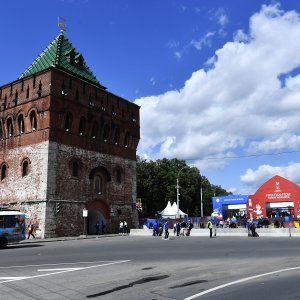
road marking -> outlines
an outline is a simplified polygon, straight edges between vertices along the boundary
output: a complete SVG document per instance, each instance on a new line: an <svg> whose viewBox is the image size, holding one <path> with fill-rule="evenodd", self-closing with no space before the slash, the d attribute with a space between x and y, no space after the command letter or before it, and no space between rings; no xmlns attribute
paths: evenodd
<svg viewBox="0 0 300 300"><path fill-rule="evenodd" d="M29 278L27 277L0 277L0 281L5 280L9 280L13 279L20 280Z"/></svg>
<svg viewBox="0 0 300 300"><path fill-rule="evenodd" d="M103 263L112 262L111 260L109 261L91 261L81 262L65 263L47 264L42 264L28 265L14 266L0 267L0 269L4 269L19 268L35 267L50 266L70 265L80 264Z"/></svg>
<svg viewBox="0 0 300 300"><path fill-rule="evenodd" d="M300 268L300 266L296 267L290 268L288 268L261 274L256 275L248 277L221 285L204 291L186 298L183 300L191 300L200 297L204 295L226 287L241 283L255 279L271 275L295 270L299 270Z"/></svg>
<svg viewBox="0 0 300 300"><path fill-rule="evenodd" d="M0 282L0 284L5 283L16 281L31 279L36 278L43 277L60 274L82 270L90 269L99 267L111 265L125 263L131 261L129 260L125 260L121 261L117 261L105 263L102 264L85 267L79 268L72 268L66 269L59 271L45 274L37 275L26 277L13 277L13 279L10 279Z"/></svg>
<svg viewBox="0 0 300 300"><path fill-rule="evenodd" d="M36 271L41 272L49 272L58 271L62 271L67 270L65 271L69 270L72 271L81 270L84 268L57 268L55 269L39 269Z"/></svg>

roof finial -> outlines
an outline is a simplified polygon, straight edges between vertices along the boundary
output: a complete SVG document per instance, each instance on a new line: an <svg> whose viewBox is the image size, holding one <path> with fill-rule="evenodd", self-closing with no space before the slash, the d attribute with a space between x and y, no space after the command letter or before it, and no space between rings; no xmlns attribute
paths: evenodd
<svg viewBox="0 0 300 300"><path fill-rule="evenodd" d="M66 30L66 28L65 19L59 16L58 19L58 27L60 28L62 35Z"/></svg>

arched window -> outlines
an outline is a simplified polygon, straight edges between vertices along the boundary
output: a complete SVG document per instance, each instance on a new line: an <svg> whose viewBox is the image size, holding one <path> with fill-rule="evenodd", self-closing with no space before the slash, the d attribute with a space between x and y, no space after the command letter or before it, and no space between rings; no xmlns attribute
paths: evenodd
<svg viewBox="0 0 300 300"><path fill-rule="evenodd" d="M7 107L7 95L5 94L3 106L4 106L4 109L8 108Z"/></svg>
<svg viewBox="0 0 300 300"><path fill-rule="evenodd" d="M108 141L109 135L109 127L110 126L106 125L104 127L103 137L103 141L106 142Z"/></svg>
<svg viewBox="0 0 300 300"><path fill-rule="evenodd" d="M78 176L79 172L79 166L77 161L73 161L72 164L72 176L74 177L78 177L79 175Z"/></svg>
<svg viewBox="0 0 300 300"><path fill-rule="evenodd" d="M24 160L22 166L22 177L27 176L29 172L29 165L28 160Z"/></svg>
<svg viewBox="0 0 300 300"><path fill-rule="evenodd" d="M31 111L30 115L30 119L31 129L33 131L37 130L37 120L35 111Z"/></svg>
<svg viewBox="0 0 300 300"><path fill-rule="evenodd" d="M18 92L16 89L15 96L15 97L13 101L14 101L16 105L18 101Z"/></svg>
<svg viewBox="0 0 300 300"><path fill-rule="evenodd" d="M63 81L61 88L61 92L62 96L66 96L67 94L65 89L65 85Z"/></svg>
<svg viewBox="0 0 300 300"><path fill-rule="evenodd" d="M19 134L23 134L25 131L24 120L23 115L19 115L18 120L18 126Z"/></svg>
<svg viewBox="0 0 300 300"><path fill-rule="evenodd" d="M91 136L94 140L97 136L98 130L98 126L97 122L94 122L93 124Z"/></svg>
<svg viewBox="0 0 300 300"><path fill-rule="evenodd" d="M119 139L120 137L118 128L116 128L114 135L113 143L117 145L118 143L119 145Z"/></svg>
<svg viewBox="0 0 300 300"><path fill-rule="evenodd" d="M76 88L75 99L77 102L79 99L79 93L78 88Z"/></svg>
<svg viewBox="0 0 300 300"><path fill-rule="evenodd" d="M42 84L40 80L37 93L39 98L40 96L41 98L42 90Z"/></svg>
<svg viewBox="0 0 300 300"><path fill-rule="evenodd" d="M72 118L73 120L72 115L71 113L67 113L65 121L65 131L69 132L70 130L71 132L72 123Z"/></svg>
<svg viewBox="0 0 300 300"><path fill-rule="evenodd" d="M29 97L30 90L28 85L26 92L26 98L30 98Z"/></svg>
<svg viewBox="0 0 300 300"><path fill-rule="evenodd" d="M4 162L1 167L1 181L5 179L7 176L7 166Z"/></svg>
<svg viewBox="0 0 300 300"><path fill-rule="evenodd" d="M82 117L80 118L79 129L79 135L83 136L85 132L86 125L86 121L84 117Z"/></svg>
<svg viewBox="0 0 300 300"><path fill-rule="evenodd" d="M94 190L95 194L101 195L102 193L102 178L98 175L97 174L94 178Z"/></svg>
<svg viewBox="0 0 300 300"><path fill-rule="evenodd" d="M7 129L8 135L9 137L13 136L13 124L11 116L9 119L8 117L7 124Z"/></svg>
<svg viewBox="0 0 300 300"><path fill-rule="evenodd" d="M70 75L69 80L69 89L72 89L72 77Z"/></svg>
<svg viewBox="0 0 300 300"><path fill-rule="evenodd" d="M116 116L116 113L114 105L112 105L112 115L115 116Z"/></svg>
<svg viewBox="0 0 300 300"><path fill-rule="evenodd" d="M124 140L124 145L125 147L129 147L130 140L130 136L128 132L127 134L126 132Z"/></svg>

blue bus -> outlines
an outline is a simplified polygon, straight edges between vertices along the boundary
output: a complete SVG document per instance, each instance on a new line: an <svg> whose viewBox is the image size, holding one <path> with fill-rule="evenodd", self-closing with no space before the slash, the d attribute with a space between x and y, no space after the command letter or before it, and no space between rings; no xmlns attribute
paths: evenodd
<svg viewBox="0 0 300 300"><path fill-rule="evenodd" d="M4 248L6 247L8 243L17 242L18 242L25 239L26 230L25 223L25 214L18 211L1 211L0 209L0 248Z"/></svg>

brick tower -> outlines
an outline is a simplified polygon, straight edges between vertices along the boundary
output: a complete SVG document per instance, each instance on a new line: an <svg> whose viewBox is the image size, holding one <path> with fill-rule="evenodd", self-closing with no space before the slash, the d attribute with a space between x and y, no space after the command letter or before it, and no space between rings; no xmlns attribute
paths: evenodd
<svg viewBox="0 0 300 300"><path fill-rule="evenodd" d="M83 209L89 210L86 222L87 233L94 234L96 222L106 225L106 232L117 232L120 220L126 220L130 227L137 227L137 215L135 207L136 195L136 149L140 138L139 117L139 106L109 92L96 78L87 65L82 54L78 53L62 31L54 40L17 80L0 87L0 205L12 209L17 209L26 213L27 218L35 224L37 236L41 238L59 236L78 235L83 233L84 227Z"/></svg>

